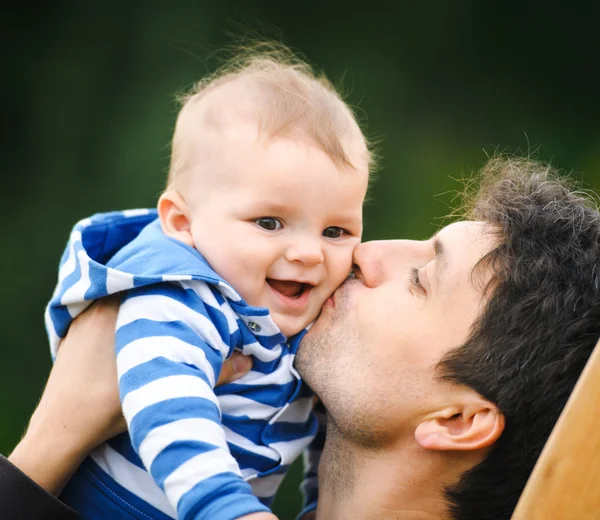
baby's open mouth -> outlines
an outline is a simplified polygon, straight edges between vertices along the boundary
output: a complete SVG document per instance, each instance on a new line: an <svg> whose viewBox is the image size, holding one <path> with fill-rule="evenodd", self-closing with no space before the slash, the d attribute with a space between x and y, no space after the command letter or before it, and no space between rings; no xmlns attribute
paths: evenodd
<svg viewBox="0 0 600 520"><path fill-rule="evenodd" d="M307 291L313 288L313 284L287 280L278 280L267 278L266 281L273 289L287 297L292 298L299 298Z"/></svg>

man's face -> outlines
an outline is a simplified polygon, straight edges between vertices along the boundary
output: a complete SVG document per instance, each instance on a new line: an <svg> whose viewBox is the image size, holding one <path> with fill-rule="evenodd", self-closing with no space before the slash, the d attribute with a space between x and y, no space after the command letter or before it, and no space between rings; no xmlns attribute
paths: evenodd
<svg viewBox="0 0 600 520"><path fill-rule="evenodd" d="M485 224L478 222L459 222L448 226L427 241L388 241L370 242L359 245L355 251L354 260L359 269L356 277L343 284L325 304L319 318L307 334L297 355L296 365L307 382L323 401L337 427L349 434L359 435L364 442L390 442L401 428L415 428L419 420L452 396L452 385L438 380L434 368L444 353L464 342L484 303L483 290L490 275L485 268L474 271L474 267L484 255L492 249L494 241Z"/></svg>

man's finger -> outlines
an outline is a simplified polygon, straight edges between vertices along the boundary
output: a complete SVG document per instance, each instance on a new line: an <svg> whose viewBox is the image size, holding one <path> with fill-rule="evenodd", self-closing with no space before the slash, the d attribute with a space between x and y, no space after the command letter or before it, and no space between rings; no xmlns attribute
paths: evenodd
<svg viewBox="0 0 600 520"><path fill-rule="evenodd" d="M218 379L216 384L216 386L234 381L248 372L252 367L252 362L251 358L242 354L241 352L235 351L229 359L224 362Z"/></svg>

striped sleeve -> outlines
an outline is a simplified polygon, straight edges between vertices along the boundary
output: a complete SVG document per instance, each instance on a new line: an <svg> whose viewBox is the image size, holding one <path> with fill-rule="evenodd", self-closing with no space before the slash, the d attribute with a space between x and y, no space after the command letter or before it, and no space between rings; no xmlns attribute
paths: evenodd
<svg viewBox="0 0 600 520"><path fill-rule="evenodd" d="M304 471L301 489L304 500L303 508L297 520L301 520L304 514L316 510L318 499L318 468L325 442L327 418L324 407L320 401L317 401L313 411L318 420L318 429L317 434L305 450L303 454Z"/></svg>
<svg viewBox="0 0 600 520"><path fill-rule="evenodd" d="M120 396L132 443L145 466L183 520L219 519L232 520L250 513L269 510L252 494L250 486L242 479L238 464L229 452L221 422L221 412L213 389L223 362L233 350L228 343L229 331L220 329L214 325L211 315L216 310L207 308L194 291L186 290L176 284L165 284L131 289L124 299L118 315L116 341Z"/></svg>

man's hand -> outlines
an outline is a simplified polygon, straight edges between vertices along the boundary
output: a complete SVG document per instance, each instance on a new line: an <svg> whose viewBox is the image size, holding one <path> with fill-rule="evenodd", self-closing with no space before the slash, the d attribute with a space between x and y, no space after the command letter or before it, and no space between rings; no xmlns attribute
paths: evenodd
<svg viewBox="0 0 600 520"><path fill-rule="evenodd" d="M223 363L220 374L216 383L216 386L232 382L241 377L251 370L252 366L252 359L248 356L243 355L240 351L234 351L232 355Z"/></svg>
<svg viewBox="0 0 600 520"><path fill-rule="evenodd" d="M50 493L58 494L85 456L95 447L106 440L126 430L126 424L121 412L117 376L115 352L115 329L119 303L116 298L106 298L95 303L73 322L66 337L61 343L57 358L40 401L32 417L26 433L9 458L12 463ZM224 363L217 385L231 382L250 370L252 364L251 359L237 353Z"/></svg>

